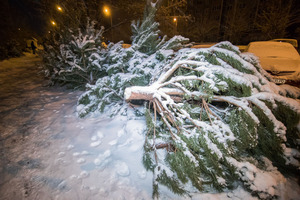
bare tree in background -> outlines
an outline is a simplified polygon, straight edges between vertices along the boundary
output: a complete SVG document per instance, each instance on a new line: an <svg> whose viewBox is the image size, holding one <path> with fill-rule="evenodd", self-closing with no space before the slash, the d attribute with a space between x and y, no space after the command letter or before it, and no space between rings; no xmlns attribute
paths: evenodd
<svg viewBox="0 0 300 200"><path fill-rule="evenodd" d="M286 29L291 25L297 22L296 13L292 13L291 10L292 4L292 0L286 1L288 0L283 0L273 1L269 0L261 4L264 4L260 7L263 8L258 14L255 26L256 25L257 29L261 31L264 35L265 39L268 39L284 37L287 35Z"/></svg>
<svg viewBox="0 0 300 200"><path fill-rule="evenodd" d="M202 16L198 18L193 20L192 24L194 25L192 26L188 25L187 30L185 33L186 34L185 36L189 38L193 41L202 42L206 42L211 41L209 42L215 41L218 36L218 29L219 25L218 22L210 19L210 16L208 16L202 13L201 15Z"/></svg>
<svg viewBox="0 0 300 200"><path fill-rule="evenodd" d="M241 7L243 8L236 8L234 12L234 16L228 15L224 17L226 17L224 35L225 39L235 44L241 40L245 35L247 33L248 33L250 28L249 23L249 12L251 12L252 11L247 8L245 7L246 8Z"/></svg>
<svg viewBox="0 0 300 200"><path fill-rule="evenodd" d="M181 34L181 26L182 22L186 22L187 20L191 20L190 16L186 14L187 4L187 0L157 0L156 7L158 10L156 15L157 21L161 24L160 26L160 30L165 34L170 36L176 34ZM148 4L152 0L147 0ZM176 22L174 22L174 18L176 18Z"/></svg>

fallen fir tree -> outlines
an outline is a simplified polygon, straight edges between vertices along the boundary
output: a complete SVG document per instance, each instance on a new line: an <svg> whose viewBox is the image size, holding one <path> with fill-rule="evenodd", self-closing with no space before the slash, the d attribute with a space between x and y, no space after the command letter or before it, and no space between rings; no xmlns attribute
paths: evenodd
<svg viewBox="0 0 300 200"><path fill-rule="evenodd" d="M241 54L237 47L228 42L223 42L207 49L195 49L183 48L188 40L179 35L167 41L158 37L158 23L154 22L155 10L152 3L142 22L132 23L133 34L131 47L127 49L122 48L122 42L110 45L99 61L107 76L100 77L95 84L87 84L88 89L78 100L77 110L79 117L84 117L92 113L103 112L109 112L112 116L119 112L125 114L126 106L124 99L130 104L145 101L145 112L148 128L145 138L145 150L143 160L145 167L153 172L153 198L159 197L159 185L165 185L175 193L184 195L197 191L220 191L234 188L241 183L251 191L262 199L274 198L280 195L277 190L286 178L281 174L287 170L295 174L299 165L299 131L296 127L300 118L299 89L288 86L278 86L273 83L271 78L261 67L255 57L251 55Z"/></svg>
<svg viewBox="0 0 300 200"><path fill-rule="evenodd" d="M228 42L223 42L207 49L181 49L170 64L166 65L159 78L150 85L142 87L138 86L126 88L125 93L125 101L142 100L147 101L146 115L148 130L143 161L146 168L154 172L154 197L158 196L158 184L167 185L174 192L180 194L186 194L192 186L200 191L209 191L213 188L218 191L234 187L239 179L253 193L264 199L272 198L280 195L276 190L284 180L283 175L280 180L273 177L273 173L281 174L272 164L272 163L281 170L288 169L299 169L299 131L296 127L299 122L300 115L299 91L295 88L287 90L274 84L271 77L261 68L254 56L241 54L237 48Z"/></svg>
<svg viewBox="0 0 300 200"><path fill-rule="evenodd" d="M155 7L150 6L145 8L145 15L143 21L134 21L131 25L131 27L133 34L131 38L132 42L131 48L122 48L123 41L113 44L108 45L107 50L102 52L99 63L106 75L98 79L95 84L86 84L87 92L81 95L78 101L77 112L80 117L84 117L92 113L103 112L109 113L113 117L116 113L123 112L124 105L123 96L125 88L136 85L145 86L149 84L150 80L159 75L159 73L169 62L173 62L172 59L178 49L191 46L188 39L181 36L176 36L167 41L165 35L161 40L159 37L159 23L155 22L155 15L156 11Z"/></svg>

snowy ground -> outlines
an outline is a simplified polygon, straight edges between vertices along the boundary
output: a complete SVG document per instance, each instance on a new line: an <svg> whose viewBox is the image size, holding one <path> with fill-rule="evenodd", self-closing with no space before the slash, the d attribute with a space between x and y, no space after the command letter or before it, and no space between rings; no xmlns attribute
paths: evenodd
<svg viewBox="0 0 300 200"><path fill-rule="evenodd" d="M145 122L143 118L138 118L131 114L126 117L119 116L113 119L108 118L103 115L96 118L78 119L75 113L76 101L81 92L74 92L58 87L45 87L46 83L39 73L38 64L41 60L30 53L21 58L16 58L0 62L0 199L36 199L40 200L55 199L91 199L152 199L152 173L146 172L141 162L143 150ZM161 199L256 199L240 187L233 191L217 194L193 194L189 197L181 197L173 195L167 188L161 188ZM281 192L281 199L297 199L300 195L300 186L293 180L288 179Z"/></svg>

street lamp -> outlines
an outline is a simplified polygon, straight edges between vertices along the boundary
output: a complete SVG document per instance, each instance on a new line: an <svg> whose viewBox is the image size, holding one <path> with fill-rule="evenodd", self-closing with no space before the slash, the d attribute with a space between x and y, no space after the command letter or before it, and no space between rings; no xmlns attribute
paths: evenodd
<svg viewBox="0 0 300 200"><path fill-rule="evenodd" d="M108 6L104 6L103 9L103 11L105 15L110 17L111 27L111 39L113 42L113 35L112 20L112 15L110 10Z"/></svg>
<svg viewBox="0 0 300 200"><path fill-rule="evenodd" d="M110 16L110 11L109 7L105 6L103 7L103 11L106 16Z"/></svg>
<svg viewBox="0 0 300 200"><path fill-rule="evenodd" d="M58 11L63 12L62 6L61 8L58 4L56 7Z"/></svg>
<svg viewBox="0 0 300 200"><path fill-rule="evenodd" d="M177 21L178 23L176 16L175 18L174 16L173 21L175 24L175 35L177 32Z"/></svg>
<svg viewBox="0 0 300 200"><path fill-rule="evenodd" d="M56 22L52 20L50 21L53 26L56 26Z"/></svg>

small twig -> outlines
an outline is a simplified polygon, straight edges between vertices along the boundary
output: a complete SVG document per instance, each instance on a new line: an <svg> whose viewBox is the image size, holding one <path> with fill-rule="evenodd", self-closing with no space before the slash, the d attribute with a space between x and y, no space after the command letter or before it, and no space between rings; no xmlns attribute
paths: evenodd
<svg viewBox="0 0 300 200"><path fill-rule="evenodd" d="M167 126L171 134L173 140L175 140L176 139L173 132L172 131L170 125L164 115L163 112L159 106L158 105L159 112L164 122ZM155 103L159 103L157 99L156 98L154 99Z"/></svg>
<svg viewBox="0 0 300 200"><path fill-rule="evenodd" d="M154 155L156 163L157 165L158 163L158 157L156 151L155 138L156 140L156 116L157 118L156 113L156 104L152 102L153 103L154 115L154 120L153 135L153 142L152 147L154 150Z"/></svg>
<svg viewBox="0 0 300 200"><path fill-rule="evenodd" d="M201 106L200 117L200 121L202 121L202 114L204 105L203 102Z"/></svg>
<svg viewBox="0 0 300 200"><path fill-rule="evenodd" d="M179 112L188 118L194 125L195 126L200 130L200 128L194 121L190 116L184 114L184 112L183 112L178 108L177 108Z"/></svg>
<svg viewBox="0 0 300 200"><path fill-rule="evenodd" d="M202 102L206 111L207 114L210 122L212 125L212 119L211 121L210 114L211 114L210 110L207 105L206 101L203 99L202 98Z"/></svg>

